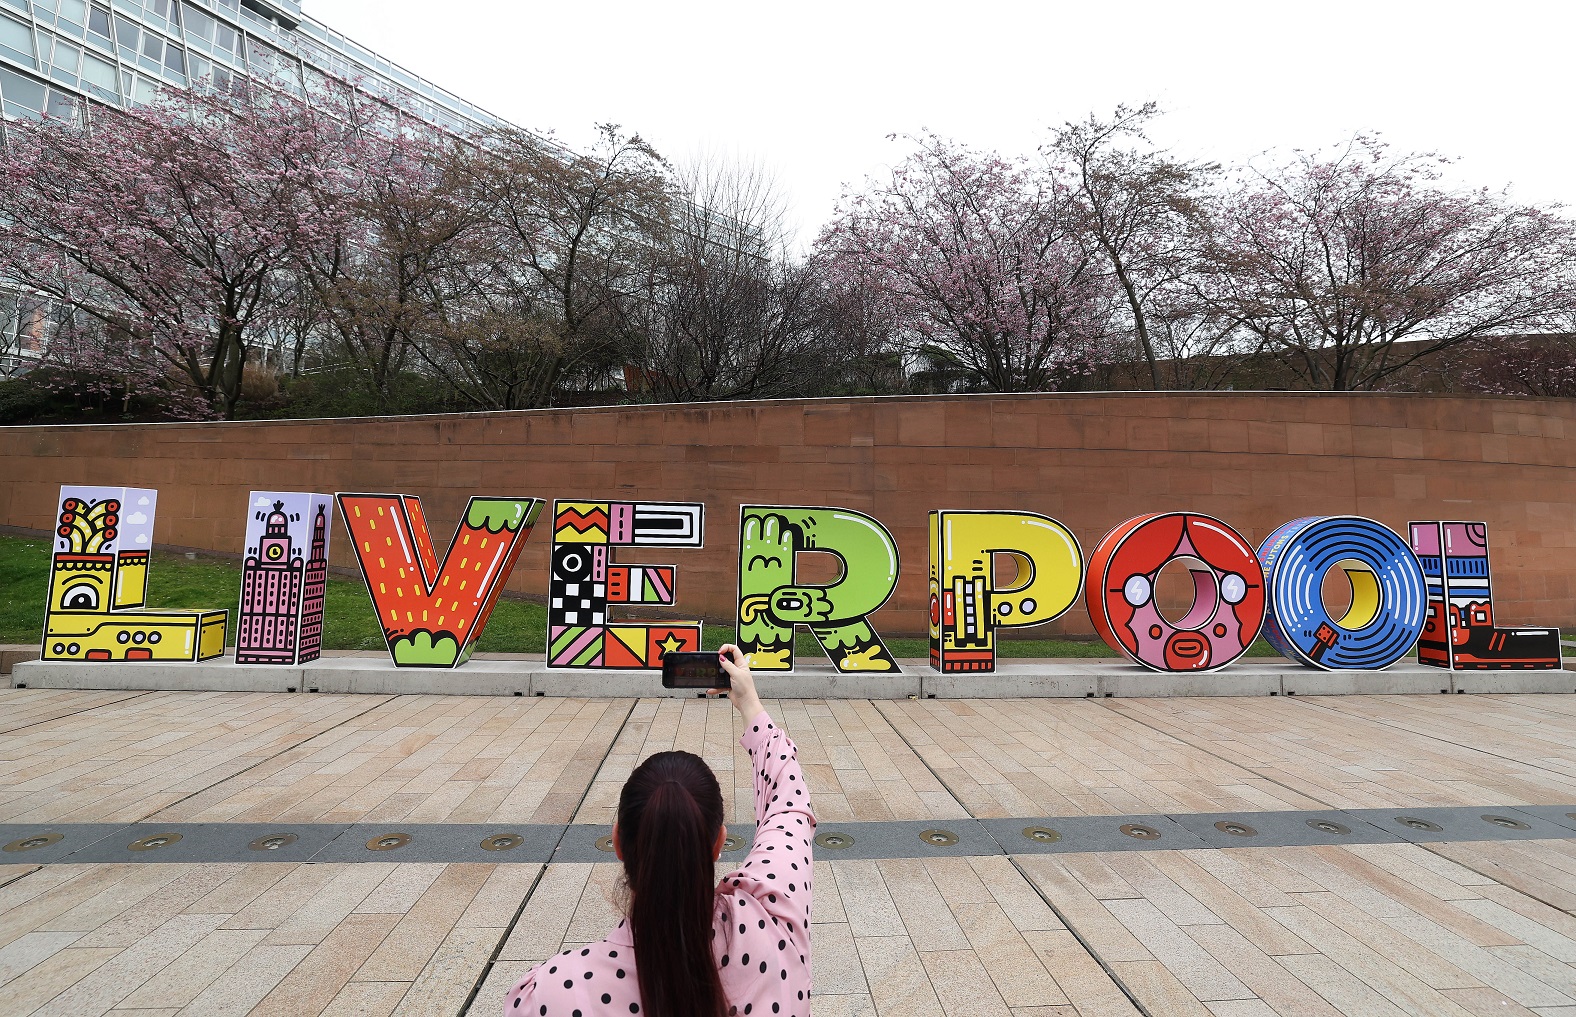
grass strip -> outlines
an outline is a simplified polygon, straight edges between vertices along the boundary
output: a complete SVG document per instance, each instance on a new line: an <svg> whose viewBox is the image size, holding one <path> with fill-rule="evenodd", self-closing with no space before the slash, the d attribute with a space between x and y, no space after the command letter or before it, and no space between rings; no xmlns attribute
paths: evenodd
<svg viewBox="0 0 1576 1017"><path fill-rule="evenodd" d="M46 539L0 535L0 643L35 644L41 638L51 547ZM241 566L231 561L198 557L192 559L170 552L155 552L149 571L148 607L180 609L229 609L231 618L227 642L233 645L240 585ZM330 575L326 588L324 648L338 650L373 650L384 648L383 635L363 582ZM537 602L505 598L498 603L477 647L480 652L544 652L546 633L546 609ZM1060 639L1000 639L997 646L1000 658L1080 658L1116 656L1103 642ZM929 653L926 639L890 638L885 642L896 657L923 658ZM733 639L733 627L713 624L703 629L704 647L713 649ZM823 654L813 636L801 632L796 641L796 654L815 659ZM1248 656L1261 657L1278 655L1261 639L1249 651Z"/></svg>

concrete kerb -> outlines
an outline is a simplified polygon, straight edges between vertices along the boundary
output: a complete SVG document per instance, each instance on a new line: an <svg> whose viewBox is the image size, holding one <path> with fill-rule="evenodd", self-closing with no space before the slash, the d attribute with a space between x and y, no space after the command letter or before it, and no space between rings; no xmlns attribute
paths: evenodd
<svg viewBox="0 0 1576 1017"><path fill-rule="evenodd" d="M15 665L25 661L38 659L41 651L38 644L0 644L0 677L11 674Z"/></svg>
<svg viewBox="0 0 1576 1017"><path fill-rule="evenodd" d="M1406 660L1383 671L1319 672L1281 659L1253 658L1228 669L1204 674L1156 674L1125 661L1098 658L1010 661L988 674L937 674L922 660L900 660L901 674L840 674L828 664L802 664L794 674L757 673L759 689L766 698L822 699L1095 698L1478 693L1576 693L1576 673L1569 671L1448 672ZM539 655L481 655L459 668L395 668L381 653L327 656L306 666L236 665L230 657L199 663L21 661L11 676L16 687L61 689L530 696L590 698L693 698L696 690L664 690L655 672L549 670Z"/></svg>

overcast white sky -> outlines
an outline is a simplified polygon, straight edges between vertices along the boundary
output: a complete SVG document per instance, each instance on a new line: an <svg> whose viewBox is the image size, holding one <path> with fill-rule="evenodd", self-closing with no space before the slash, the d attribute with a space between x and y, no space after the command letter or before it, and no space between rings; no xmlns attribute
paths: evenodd
<svg viewBox="0 0 1576 1017"><path fill-rule="evenodd" d="M1396 0L1032 2L908 2L799 0L795 3L605 0L577 3L506 0L304 0L312 16L466 99L522 126L553 131L571 147L585 147L599 120L637 130L677 162L709 151L760 162L777 174L805 242L828 216L843 186L882 172L908 150L885 136L931 129L975 145L1027 153L1044 140L1047 126L1155 98L1167 111L1157 138L1181 154L1228 163L1277 147L1317 148L1341 142L1356 131L1379 130L1399 148L1435 150L1459 158L1455 171L1465 183L1511 187L1522 200L1576 204L1571 47L1576 34L1576 3L1509 0L1490 3Z"/></svg>

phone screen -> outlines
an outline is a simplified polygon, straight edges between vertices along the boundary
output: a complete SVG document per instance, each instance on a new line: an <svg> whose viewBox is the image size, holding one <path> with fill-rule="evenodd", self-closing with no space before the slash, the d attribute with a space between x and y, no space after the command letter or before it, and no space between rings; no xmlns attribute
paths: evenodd
<svg viewBox="0 0 1576 1017"><path fill-rule="evenodd" d="M717 651L677 651L664 654L662 682L665 688L724 689L731 688L730 678L721 665Z"/></svg>

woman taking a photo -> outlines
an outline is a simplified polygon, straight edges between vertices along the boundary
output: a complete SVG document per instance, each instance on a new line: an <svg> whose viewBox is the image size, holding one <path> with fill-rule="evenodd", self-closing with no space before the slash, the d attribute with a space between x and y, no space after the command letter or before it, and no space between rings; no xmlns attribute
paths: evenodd
<svg viewBox="0 0 1576 1017"><path fill-rule="evenodd" d="M743 866L714 883L714 867L726 838L723 798L716 776L700 757L679 750L654 754L635 769L622 790L612 836L615 852L623 864L629 897L628 915L604 940L564 952L532 969L507 995L503 1014L539 1017L729 1017L769 1015L808 1017L811 982L809 924L812 884L812 844L815 822L793 741L765 714L744 656L735 645L723 646L719 660L731 679L730 699L744 722L741 743L753 760L757 832Z"/></svg>

